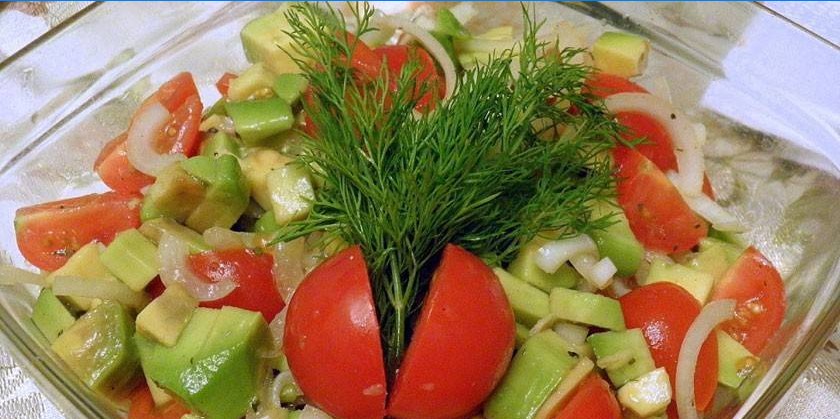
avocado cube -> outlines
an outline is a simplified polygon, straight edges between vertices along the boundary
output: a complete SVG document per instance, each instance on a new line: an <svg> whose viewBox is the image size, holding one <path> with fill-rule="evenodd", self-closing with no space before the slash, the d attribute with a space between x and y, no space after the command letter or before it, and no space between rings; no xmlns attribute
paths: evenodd
<svg viewBox="0 0 840 419"><path fill-rule="evenodd" d="M53 294L52 290L44 287L41 291L34 305L31 318L33 322L46 338L48 342L52 343L67 329L77 320L63 303Z"/></svg>
<svg viewBox="0 0 840 419"><path fill-rule="evenodd" d="M115 281L117 280L100 260L100 255L106 249L103 244L96 242L92 242L85 245L74 253L62 267L48 275L46 279L47 284L51 286L57 276L64 276L84 278L103 279ZM89 310L99 303L99 300L90 298L65 296L60 298L64 301L69 304L72 309L76 311L85 311Z"/></svg>
<svg viewBox="0 0 840 419"><path fill-rule="evenodd" d="M187 324L199 302L180 285L176 283L168 286L164 292L145 307L137 316L136 323L138 333L145 335L168 347L175 345L183 329Z"/></svg>
<svg viewBox="0 0 840 419"><path fill-rule="evenodd" d="M650 47L648 40L634 34L613 32L604 32L596 41L592 48L592 54L596 68L603 72L624 77L631 77L641 74L644 68Z"/></svg>
<svg viewBox="0 0 840 419"><path fill-rule="evenodd" d="M619 331L626 329L620 304L617 300L601 295L585 292L560 288L554 288L549 297L551 313L563 320Z"/></svg>
<svg viewBox="0 0 840 419"><path fill-rule="evenodd" d="M760 359L754 355L742 345L726 333L721 331L717 331L719 368L718 371L718 382L723 385L734 389L739 387L747 377L749 377L760 363Z"/></svg>
<svg viewBox="0 0 840 419"><path fill-rule="evenodd" d="M489 419L531 419L555 389L577 363L578 359L570 355L566 350L566 344L554 332L545 331L528 338L514 357L507 372L485 405L484 416Z"/></svg>
<svg viewBox="0 0 840 419"><path fill-rule="evenodd" d="M568 288L574 287L582 277L572 267L567 264L562 265L555 273L547 273L537 266L536 260L539 250L548 240L541 237L536 237L522 247L516 257L510 264L508 268L509 272L518 278L538 288L546 293L557 287Z"/></svg>
<svg viewBox="0 0 840 419"><path fill-rule="evenodd" d="M251 63L263 62L277 74L290 73L296 73L301 70L287 51L292 52L294 40L285 32L292 30L284 14L288 11L288 5L283 5L273 13L261 16L248 23L242 30L240 36L246 57Z"/></svg>
<svg viewBox="0 0 840 419"><path fill-rule="evenodd" d="M635 274L638 270L645 253L644 247L636 238L630 227L626 216L617 204L601 203L593 208L593 217L609 217L613 223L604 229L592 231L590 235L597 245L600 256L609 258L617 268L618 276L629 277Z"/></svg>
<svg viewBox="0 0 840 419"><path fill-rule="evenodd" d="M308 87L309 83L307 79L303 75L288 73L279 75L275 80L273 85L273 89L278 98L282 99L291 105L293 105L297 102Z"/></svg>
<svg viewBox="0 0 840 419"><path fill-rule="evenodd" d="M219 131L202 143L200 155L211 157L218 157L222 155L229 154L235 157L241 157L241 146L237 140L233 137L224 132Z"/></svg>
<svg viewBox="0 0 840 419"><path fill-rule="evenodd" d="M516 322L515 326L516 330L515 339L515 344L516 348L520 348L529 337L530 335L530 329Z"/></svg>
<svg viewBox="0 0 840 419"><path fill-rule="evenodd" d="M254 225L254 232L261 233L269 233L277 231L281 226L276 222L273 211L265 211L258 219Z"/></svg>
<svg viewBox="0 0 840 419"><path fill-rule="evenodd" d="M232 155L223 155L216 158L204 156L197 156L181 162L182 167L191 175L201 180L207 186L204 198L192 211L185 221L186 226L200 232L214 226L226 228L230 228L246 210L249 204L250 189L246 179L242 172L238 160Z"/></svg>
<svg viewBox="0 0 840 419"><path fill-rule="evenodd" d="M264 92L268 93L272 93L272 88L276 77L274 73L262 63L259 62L254 64L237 77L230 81L227 97L233 101L242 101L256 97L266 97Z"/></svg>
<svg viewBox="0 0 840 419"><path fill-rule="evenodd" d="M249 151L241 161L242 166L242 170L250 186L252 197L262 208L268 211L272 209L271 196L266 181L269 173L274 170L282 167L293 160L289 157L275 150L262 147L253 147Z"/></svg>
<svg viewBox="0 0 840 419"><path fill-rule="evenodd" d="M533 286L515 277L506 271L500 268L495 268L494 271L502 286L514 313L516 321L524 326L529 328L534 326L539 320L549 315L549 299L547 294Z"/></svg>
<svg viewBox="0 0 840 419"><path fill-rule="evenodd" d="M618 394L618 399L621 404L638 416L643 418L655 415L664 412L667 407L671 402L672 394L670 382L668 375L664 367L649 372L640 377L636 380L629 382L619 389Z"/></svg>
<svg viewBox="0 0 840 419"><path fill-rule="evenodd" d="M180 164L176 163L166 167L157 177L154 183L148 190L143 201L141 212L141 220L146 221L161 217L167 217L182 223L204 199L205 187L202 182L189 174Z"/></svg>
<svg viewBox="0 0 840 419"><path fill-rule="evenodd" d="M673 263L664 259L657 259L651 265L649 273L644 282L645 285L660 282L669 282L678 285L687 291L695 297L701 305L705 304L709 296L714 283L714 279L712 275L708 273L695 270L691 268Z"/></svg>
<svg viewBox="0 0 840 419"><path fill-rule="evenodd" d="M81 317L52 343L51 348L87 386L106 395L115 396L124 395L135 383L139 370L139 362L136 348L132 339L135 330L132 318L127 309L118 303L111 301L104 301Z"/></svg>
<svg viewBox="0 0 840 419"><path fill-rule="evenodd" d="M138 230L146 237L156 243L160 241L162 234L168 234L173 235L181 241L187 243L191 253L198 253L211 250L211 247L205 243L202 235L189 228L182 225L168 218L156 218L143 223Z"/></svg>
<svg viewBox="0 0 840 419"><path fill-rule="evenodd" d="M624 331L616 332L611 331L590 335L587 339L596 357L598 366L606 370L611 381L617 389L629 381L639 378L644 374L654 370L655 364L641 329L632 329Z"/></svg>
<svg viewBox="0 0 840 419"><path fill-rule="evenodd" d="M315 197L312 180L306 167L298 164L288 164L280 168L271 171L266 178L266 185L270 195L273 213L277 224L283 226L292 221L303 219L308 215Z"/></svg>
<svg viewBox="0 0 840 419"><path fill-rule="evenodd" d="M136 229L132 229L120 232L101 255L100 260L114 275L134 291L141 291L157 276L160 268L157 247Z"/></svg>
<svg viewBox="0 0 840 419"><path fill-rule="evenodd" d="M291 129L295 122L295 118L290 105L281 98L270 98L268 99L258 99L226 103L226 110L233 122L235 131L246 145L255 145L266 139Z"/></svg>

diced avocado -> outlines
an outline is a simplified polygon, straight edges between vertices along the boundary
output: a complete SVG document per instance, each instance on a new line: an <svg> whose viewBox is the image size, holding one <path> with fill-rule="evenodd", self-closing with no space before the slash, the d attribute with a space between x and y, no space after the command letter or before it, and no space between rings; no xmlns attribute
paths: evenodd
<svg viewBox="0 0 840 419"><path fill-rule="evenodd" d="M548 292L557 287L568 288L574 287L581 278L579 274L573 268L566 264L562 265L555 273L548 273L544 271L536 264L536 260L539 250L548 240L541 237L536 237L520 249L516 257L510 264L508 268L511 274L543 291Z"/></svg>
<svg viewBox="0 0 840 419"><path fill-rule="evenodd" d="M591 346L596 357L598 366L606 370L611 381L617 388L655 369L655 364L646 341L640 329L631 329L625 331L615 332L611 331L590 335L587 340Z"/></svg>
<svg viewBox="0 0 840 419"><path fill-rule="evenodd" d="M76 321L76 319L63 303L57 298L49 288L44 288L41 291L34 305L31 319L36 326L50 343L54 342L58 337Z"/></svg>
<svg viewBox="0 0 840 419"><path fill-rule="evenodd" d="M245 144L252 145L257 144L263 140L291 129L294 124L295 120L291 107L287 102L279 98L272 98L268 99L260 99L237 102L227 102L226 107L227 112L233 121L235 130Z"/></svg>
<svg viewBox="0 0 840 419"><path fill-rule="evenodd" d="M276 75L262 63L259 62L254 64L243 72L238 76L230 81L229 87L227 95L230 100L235 101L242 101L254 98L267 98L274 94L272 89Z"/></svg>
<svg viewBox="0 0 840 419"><path fill-rule="evenodd" d="M725 256L726 267L724 271L738 259L746 248L746 247L739 244L734 244L708 237L701 240L699 248L699 253L712 252L719 254L718 251L722 251Z"/></svg>
<svg viewBox="0 0 840 419"><path fill-rule="evenodd" d="M70 368L81 380L91 388L107 395L121 395L131 388L138 376L139 366L137 351L132 338L134 334L134 323L126 308L114 301L104 301L81 317L52 343L51 348Z"/></svg>
<svg viewBox="0 0 840 419"><path fill-rule="evenodd" d="M251 63L263 62L277 74L301 72L299 67L284 49L291 52L293 48L293 39L285 32L291 29L284 14L288 9L288 5L283 5L276 12L258 17L247 24L242 30L240 34L246 57Z"/></svg>
<svg viewBox="0 0 840 419"><path fill-rule="evenodd" d="M308 80L303 75L290 73L278 75L273 84L273 88L274 92L278 98L282 99L291 105L295 105L307 88L309 84Z"/></svg>
<svg viewBox="0 0 840 419"><path fill-rule="evenodd" d="M618 400L625 407L640 417L647 417L664 412L668 405L670 404L672 395L670 381L667 373L664 367L649 372L643 375L636 380L629 382L619 389L618 394Z"/></svg>
<svg viewBox="0 0 840 419"><path fill-rule="evenodd" d="M645 253L644 247L636 238L623 211L616 205L611 205L607 203L603 203L593 208L593 217L604 217L609 216L614 223L603 230L595 230L589 234L597 245L600 256L609 258L617 268L619 277L628 277L634 275L638 270Z"/></svg>
<svg viewBox="0 0 840 419"><path fill-rule="evenodd" d="M266 178L266 185L270 195L275 221L281 226L293 221L305 218L311 209L314 198L314 189L311 177L305 166L297 164L288 164L280 168L271 171Z"/></svg>
<svg viewBox="0 0 840 419"><path fill-rule="evenodd" d="M705 247L698 252L688 255L682 264L697 271L709 274L716 283L722 277L730 265L727 259L726 252L722 246L715 245Z"/></svg>
<svg viewBox="0 0 840 419"><path fill-rule="evenodd" d="M530 335L530 329L518 323L516 323L516 333L515 337L516 343L515 343L517 348L521 347L522 344L527 340Z"/></svg>
<svg viewBox="0 0 840 419"><path fill-rule="evenodd" d="M714 228L710 226L708 234L708 238L715 239L734 246L742 250L748 246L743 239L738 233L721 231Z"/></svg>
<svg viewBox="0 0 840 419"><path fill-rule="evenodd" d="M183 222L204 198L205 188L201 181L190 175L187 171L183 169L181 164L172 164L164 169L157 177L154 184L150 187L144 198L141 213L141 219L145 221L161 217L168 217L179 222Z"/></svg>
<svg viewBox="0 0 840 419"><path fill-rule="evenodd" d="M573 367L543 404L535 417L550 417L551 413L556 412L560 407L579 385L593 370L595 365L590 359L584 357L579 360L577 364Z"/></svg>
<svg viewBox="0 0 840 419"><path fill-rule="evenodd" d="M592 53L595 67L604 72L624 77L631 77L641 74L645 66L650 46L648 40L633 34L613 32L604 32L596 41L592 48Z"/></svg>
<svg viewBox="0 0 840 419"><path fill-rule="evenodd" d="M555 288L550 294L550 311L561 319L569 321L618 331L625 330L625 325L622 311L619 302L611 298L591 293L559 288Z"/></svg>
<svg viewBox="0 0 840 419"><path fill-rule="evenodd" d="M165 347L139 333L136 338L144 373L161 387L178 397L191 409L210 419L237 419L245 415L255 396L262 379L261 374L263 361L261 354L270 338L267 326L262 314L232 307L219 309L197 308L174 347Z"/></svg>
<svg viewBox="0 0 840 419"><path fill-rule="evenodd" d="M157 247L136 229L132 229L120 232L101 255L100 260L114 275L134 291L141 291L157 276L160 268L160 262L158 256Z"/></svg>
<svg viewBox="0 0 840 419"><path fill-rule="evenodd" d="M273 211L267 211L261 215L254 225L254 232L261 233L270 233L278 230L281 226L276 222Z"/></svg>
<svg viewBox="0 0 840 419"><path fill-rule="evenodd" d="M168 286L164 292L145 307L138 315L136 320L137 332L155 340L165 346L170 347L176 344L183 329L187 324L199 302L180 285L176 283Z"/></svg>
<svg viewBox="0 0 840 419"><path fill-rule="evenodd" d="M168 218L158 218L144 222L139 229L143 235L156 243L159 243L161 237L164 233L172 235L188 245L192 253L199 253L205 251L211 250L210 246L206 244L201 234Z"/></svg>
<svg viewBox="0 0 840 419"><path fill-rule="evenodd" d="M498 278L504 290L515 316L517 322L529 328L542 318L548 316L549 312L549 299L546 293L515 277L501 268L495 268L494 272Z"/></svg>
<svg viewBox="0 0 840 419"><path fill-rule="evenodd" d="M717 331L718 351L719 366L718 373L718 382L730 388L737 388L743 383L744 379L751 375L760 362L760 359L754 355L742 345L726 333L721 331Z"/></svg>
<svg viewBox="0 0 840 419"><path fill-rule="evenodd" d="M228 98L222 97L215 102L211 107L207 108L202 116L202 122L205 121L214 115L219 116L226 116L225 102L226 103Z"/></svg>
<svg viewBox="0 0 840 419"><path fill-rule="evenodd" d="M751 374L744 379L742 383L735 392L740 402L744 402L756 389L768 371L768 365L764 362L758 362Z"/></svg>
<svg viewBox="0 0 840 419"><path fill-rule="evenodd" d="M214 227L231 228L248 207L250 192L249 185L240 168L239 161L232 155L223 155L216 158L212 158L204 156L197 156L181 162L182 167L190 174L200 179L206 186L205 198L195 207L186 219L185 224L196 231L202 232L208 228Z"/></svg>
<svg viewBox="0 0 840 419"><path fill-rule="evenodd" d="M530 419L534 416L546 400L577 363L577 359L566 352L564 343L554 332L546 331L530 337L522 346L513 359L507 372L485 405L484 416L489 419Z"/></svg>
<svg viewBox="0 0 840 419"><path fill-rule="evenodd" d="M237 157L241 157L241 146L237 140L233 137L224 132L219 131L202 143L200 154L204 156L215 157L227 154Z"/></svg>
<svg viewBox="0 0 840 419"><path fill-rule="evenodd" d="M663 259L656 259L651 265L649 273L644 282L645 285L660 282L669 282L680 286L691 294L703 305L708 298L714 283L714 278L710 274L692 269L688 267L672 263Z"/></svg>
<svg viewBox="0 0 840 419"><path fill-rule="evenodd" d="M267 176L272 170L280 168L293 160L275 150L259 147L250 149L241 162L243 171L249 183L253 199L265 210L271 210L272 206L271 201L271 196L266 183Z"/></svg>
<svg viewBox="0 0 840 419"><path fill-rule="evenodd" d="M117 280L100 260L100 254L105 250L105 246L97 242L92 242L87 244L74 253L62 267L48 275L46 279L47 284L51 285L56 277L61 276L66 276L84 278L106 279L115 281ZM81 297L75 297L65 296L60 298L71 306L74 311L87 311L100 302L99 300Z"/></svg>

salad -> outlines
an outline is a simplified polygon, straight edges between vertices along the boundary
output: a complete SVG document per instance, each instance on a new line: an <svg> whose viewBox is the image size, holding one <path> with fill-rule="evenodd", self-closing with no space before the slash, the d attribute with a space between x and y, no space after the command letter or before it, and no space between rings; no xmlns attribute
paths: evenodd
<svg viewBox="0 0 840 419"><path fill-rule="evenodd" d="M239 74L221 74L216 86L221 98L206 109L190 72L176 74L139 105L125 131L102 149L92 169L111 191L19 208L14 224L19 251L38 272L0 265L3 280L41 286L31 319L55 353L87 386L126 407L129 418L533 418L697 418L751 392L762 373L761 352L781 326L786 306L783 280L768 259L738 236L746 227L716 202L701 153L706 131L672 106L666 88L648 89L630 80L643 73L650 43L634 34L606 32L589 37L582 27L541 22L523 5L521 31L505 25L480 33L466 29L476 10L464 2L451 8L387 16L364 4L350 4L343 16L329 6L292 3L248 23L240 33L249 68Z"/></svg>

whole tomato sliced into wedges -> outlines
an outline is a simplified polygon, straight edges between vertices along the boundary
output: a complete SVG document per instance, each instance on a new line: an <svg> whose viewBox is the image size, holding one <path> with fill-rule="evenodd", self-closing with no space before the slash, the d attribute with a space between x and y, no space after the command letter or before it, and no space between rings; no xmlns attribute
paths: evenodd
<svg viewBox="0 0 840 419"><path fill-rule="evenodd" d="M614 161L617 167L617 179L618 201L627 216L631 229L646 248L667 253L675 253L689 250L708 234L708 224L690 209L677 190L660 169L636 150L623 146L617 146L613 151Z"/></svg>
<svg viewBox="0 0 840 419"><path fill-rule="evenodd" d="M694 319L699 315L701 308L699 302L689 293L678 285L662 282L640 287L619 298L627 329L637 328L641 329L649 346L656 366L666 368L673 391L676 383L676 369L679 352L686 334ZM717 338L713 332L706 340L701 347L695 372L695 396L697 409L703 412L709 406L717 386L718 365ZM668 409L670 418L676 418L676 404L673 400Z"/></svg>
<svg viewBox="0 0 840 419"><path fill-rule="evenodd" d="M17 244L23 256L31 263L39 268L49 271L53 271L61 267L79 248L92 241L98 241L107 244L111 242L117 233L129 229L139 227L140 223L139 211L142 197L138 195L126 195L112 192L101 194L94 194L21 208L17 210L14 221Z"/></svg>
<svg viewBox="0 0 840 419"><path fill-rule="evenodd" d="M107 143L101 152L94 165L94 169L99 175L103 182L114 191L124 193L137 193L143 188L154 183L154 177L144 174L132 166L127 156L126 141L127 135L124 133Z"/></svg>
<svg viewBox="0 0 840 419"><path fill-rule="evenodd" d="M584 418L611 419L622 419L621 409L614 393L607 382L596 373L589 375L577 388L566 403L553 417L553 419L580 419Z"/></svg>
<svg viewBox="0 0 840 419"><path fill-rule="evenodd" d="M415 90L415 98L418 99L416 109L422 112L427 112L433 110L436 102L444 96L445 88L442 78L438 73L433 59L425 49L404 45L381 46L374 50L389 67L391 90L396 90L397 82L406 63L413 59L417 60L419 67L415 74L416 85ZM421 97L417 98L420 93L424 93Z"/></svg>
<svg viewBox="0 0 840 419"><path fill-rule="evenodd" d="M284 308L285 304L275 285L273 273L273 259L272 255L248 249L229 249L204 252L190 255L188 259L189 266L196 275L215 282L225 279L231 279L237 286L230 294L217 300L202 302L200 306L212 308L220 308L224 306L231 306L262 313L268 323Z"/></svg>
<svg viewBox="0 0 840 419"><path fill-rule="evenodd" d="M479 407L492 391L507 369L514 346L515 326L513 314L503 290L494 273L478 257L455 245L448 245L444 250L442 260L434 275L411 341L396 378L388 409L389 416L402 419L439 419L464 417Z"/></svg>
<svg viewBox="0 0 840 419"><path fill-rule="evenodd" d="M131 401L128 415L128 419L180 419L185 415L192 412L176 400L174 400L161 407L156 407L150 391L146 385L142 384L133 391L130 398Z"/></svg>
<svg viewBox="0 0 840 419"><path fill-rule="evenodd" d="M379 325L365 262L360 247L353 246L337 254L319 266L308 275L297 289L289 304L286 320L283 348L292 373L308 401L335 417L350 419L381 418L385 416L386 380Z"/></svg>
<svg viewBox="0 0 840 419"><path fill-rule="evenodd" d="M737 302L735 318L723 324L722 328L754 354L760 353L781 325L786 308L786 299L783 281L779 273L769 261L754 247L749 247L728 270L713 290L712 299L733 299Z"/></svg>

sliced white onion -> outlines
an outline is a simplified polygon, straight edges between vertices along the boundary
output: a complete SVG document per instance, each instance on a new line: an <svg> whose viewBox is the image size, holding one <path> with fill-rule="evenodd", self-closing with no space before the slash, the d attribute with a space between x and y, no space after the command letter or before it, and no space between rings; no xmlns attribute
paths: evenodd
<svg viewBox="0 0 840 419"><path fill-rule="evenodd" d="M186 156L181 153L158 153L154 146L157 134L167 123L171 116L168 110L159 102L153 102L141 107L128 129L127 138L127 157L132 165L140 171L148 175L155 176L165 168L173 163L186 159Z"/></svg>
<svg viewBox="0 0 840 419"><path fill-rule="evenodd" d="M585 278L596 285L600 289L605 289L611 284L614 276L617 273L617 269L613 262L608 257L604 257L599 261L593 265L592 265Z"/></svg>
<svg viewBox="0 0 840 419"><path fill-rule="evenodd" d="M714 228L720 231L733 232L742 232L746 230L741 222L728 211L706 195L702 194L694 196L683 196L686 203L693 211L712 224Z"/></svg>
<svg viewBox="0 0 840 419"><path fill-rule="evenodd" d="M217 282L208 282L194 274L187 263L187 259L189 255L189 245L170 234L164 232L159 241L158 253L161 263L160 276L165 285L169 285L173 283L180 283L194 297L200 301L211 301L220 299L231 293L238 285L229 278L224 278Z"/></svg>
<svg viewBox="0 0 840 419"><path fill-rule="evenodd" d="M614 278L613 282L612 282L608 288L613 295L620 298L633 290L632 289L623 278Z"/></svg>
<svg viewBox="0 0 840 419"><path fill-rule="evenodd" d="M620 93L609 96L605 100L605 105L611 113L628 112L639 112L649 115L664 127L672 139L682 185L687 195L697 195L701 193L705 168L701 147L696 138L696 132L686 116L674 109L672 105L662 99L651 94L633 92L635 93Z"/></svg>
<svg viewBox="0 0 840 419"><path fill-rule="evenodd" d="M277 353L275 356L282 352L283 343L285 331L286 318L287 312L286 307L288 307L288 300L287 305L281 310L269 324L269 329L271 333L273 342Z"/></svg>
<svg viewBox="0 0 840 419"><path fill-rule="evenodd" d="M669 103L673 103L672 98L670 85L665 77L660 76L653 79L648 87L648 91L652 94L668 102Z"/></svg>
<svg viewBox="0 0 840 419"><path fill-rule="evenodd" d="M568 239L551 241L542 246L538 251L535 261L538 267L547 273L554 273L565 263L574 256L581 254L597 254L597 248L594 241L588 235L580 235Z"/></svg>
<svg viewBox="0 0 840 419"><path fill-rule="evenodd" d="M333 419L331 416L319 409L311 405L306 405L299 416L299 419Z"/></svg>
<svg viewBox="0 0 840 419"><path fill-rule="evenodd" d="M46 286L46 275L35 273L9 265L0 265L0 285L31 284L37 285L42 287Z"/></svg>
<svg viewBox="0 0 840 419"><path fill-rule="evenodd" d="M296 385L296 382L290 371L285 371L277 375L273 381L271 387L271 399L272 404L278 408L282 408L282 403L280 398L283 388L287 385L291 384Z"/></svg>
<svg viewBox="0 0 840 419"><path fill-rule="evenodd" d="M71 276L58 276L54 278L52 286L53 293L57 296L68 296L90 298L96 298L104 300L112 300L133 308L143 308L149 301L148 297L145 293L134 291L120 281L101 278L87 278Z"/></svg>
<svg viewBox="0 0 840 419"><path fill-rule="evenodd" d="M449 10L454 16L462 25L466 25L474 18L478 15L478 11L475 9L474 5L470 2L465 1L457 4L449 9Z"/></svg>
<svg viewBox="0 0 840 419"><path fill-rule="evenodd" d="M289 302L297 287L304 279L306 272L305 260L306 252L306 244L304 238L299 238L289 242L281 243L275 246L272 250L274 261L273 272L276 286L280 294L284 301Z"/></svg>
<svg viewBox="0 0 840 419"><path fill-rule="evenodd" d="M457 76L454 63L440 42L427 31L407 19L396 16L385 16L380 19L376 19L378 25L390 25L400 28L406 33L412 36L419 41L438 63L441 67L444 73L445 85L445 94L443 100L448 100L454 92Z"/></svg>
<svg viewBox="0 0 840 419"><path fill-rule="evenodd" d="M678 414L681 419L695 419L699 418L695 404L695 394L694 377L700 350L703 343L719 324L733 317L736 303L733 299L714 301L706 305L692 323L687 332L680 349L676 372L675 394Z"/></svg>
<svg viewBox="0 0 840 419"><path fill-rule="evenodd" d="M588 327L563 321L558 321L553 324L552 330L568 342L574 345L582 345L585 343L588 333Z"/></svg>

